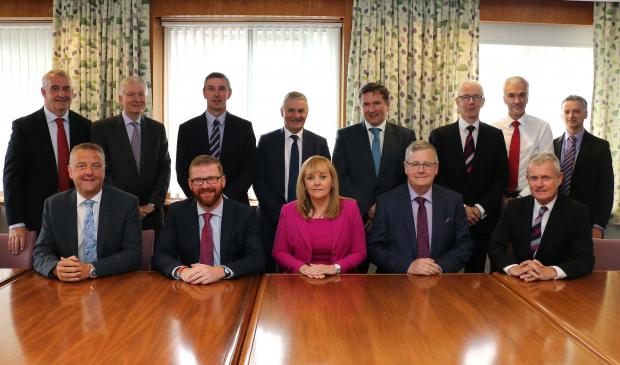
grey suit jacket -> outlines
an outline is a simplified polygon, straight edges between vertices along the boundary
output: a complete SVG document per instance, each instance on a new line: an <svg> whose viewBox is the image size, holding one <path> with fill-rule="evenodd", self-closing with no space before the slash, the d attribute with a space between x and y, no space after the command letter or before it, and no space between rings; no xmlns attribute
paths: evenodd
<svg viewBox="0 0 620 365"><path fill-rule="evenodd" d="M97 261L93 263L98 275L103 276L121 273L138 269L141 264L141 228L137 197L110 186L104 185L98 219L97 236ZM52 271L62 257L78 256L77 209L77 192L73 189L52 196L45 201L42 219L42 227L33 250L33 265L36 272L48 277L52 277Z"/></svg>

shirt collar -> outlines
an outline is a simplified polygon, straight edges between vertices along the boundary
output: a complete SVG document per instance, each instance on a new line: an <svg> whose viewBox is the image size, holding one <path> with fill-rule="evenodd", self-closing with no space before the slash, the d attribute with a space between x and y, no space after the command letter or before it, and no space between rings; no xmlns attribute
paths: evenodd
<svg viewBox="0 0 620 365"><path fill-rule="evenodd" d="M46 118L46 120L48 124L55 121L58 117L44 106L45 107L43 107ZM62 117L65 121L69 122L69 111L68 109Z"/></svg>
<svg viewBox="0 0 620 365"><path fill-rule="evenodd" d="M77 199L77 206L79 206L86 200L92 200L99 204L100 204L101 200L102 192L102 188L96 195L89 199L84 198L76 189Z"/></svg>
<svg viewBox="0 0 620 365"><path fill-rule="evenodd" d="M225 120L227 115L227 111L224 111L221 115L217 116L217 117L210 113L211 112L206 111L205 114L209 125L212 125L216 118L218 120L221 126L224 126Z"/></svg>
<svg viewBox="0 0 620 365"><path fill-rule="evenodd" d="M366 121L364 121L365 125L365 127L367 130L367 131L371 128L378 128L382 130L383 131L385 131L385 129L387 122L385 119L381 124L375 127L371 125L371 124Z"/></svg>
<svg viewBox="0 0 620 365"><path fill-rule="evenodd" d="M213 215L217 216L222 217L223 206L223 202L225 198L223 197L218 206L210 212ZM197 202L196 201L198 214L200 216L206 212L201 205Z"/></svg>
<svg viewBox="0 0 620 365"><path fill-rule="evenodd" d="M471 124L470 124L462 118L460 116L458 120L459 125L459 129L462 131L464 131L467 133L469 132L466 128L471 125L472 125L477 129L475 130L479 130L480 121L478 119L475 123Z"/></svg>
<svg viewBox="0 0 620 365"><path fill-rule="evenodd" d="M552 201L544 205L548 208L548 212L552 212L551 211L553 208L557 199L557 193L556 195ZM534 212L538 212L540 209L542 205L534 197ZM559 195L559 190L558 193Z"/></svg>
<svg viewBox="0 0 620 365"><path fill-rule="evenodd" d="M131 123L136 122L139 124L141 123L142 116L141 116L136 120L132 120L123 110L122 115L125 125L127 125Z"/></svg>
<svg viewBox="0 0 620 365"><path fill-rule="evenodd" d="M293 135L288 129L284 127L283 129L284 131L285 136L285 140L288 140L289 137ZM297 136L298 136L299 140L302 140L303 134L304 129L303 128L297 133L294 134Z"/></svg>
<svg viewBox="0 0 620 365"><path fill-rule="evenodd" d="M419 196L423 197L428 201L432 203L432 184L431 186L427 191L427 192L421 195L420 195L413 189L409 183L407 183L407 188L408 186L410 197L411 202Z"/></svg>
<svg viewBox="0 0 620 365"><path fill-rule="evenodd" d="M583 139L583 137L585 133L585 129L582 128L581 131L573 135L576 137L577 143L579 145ZM567 142L569 137L570 136L571 136L567 130L565 134L564 132L564 142Z"/></svg>

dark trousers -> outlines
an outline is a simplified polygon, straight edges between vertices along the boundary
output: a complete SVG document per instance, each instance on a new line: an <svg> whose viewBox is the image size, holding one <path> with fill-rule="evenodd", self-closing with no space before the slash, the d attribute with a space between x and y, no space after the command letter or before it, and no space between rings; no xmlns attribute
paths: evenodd
<svg viewBox="0 0 620 365"><path fill-rule="evenodd" d="M470 230L472 239L474 243L474 248L471 256L469 260L465 265L465 273L484 273L487 256L488 245L490 238L490 233L482 233Z"/></svg>

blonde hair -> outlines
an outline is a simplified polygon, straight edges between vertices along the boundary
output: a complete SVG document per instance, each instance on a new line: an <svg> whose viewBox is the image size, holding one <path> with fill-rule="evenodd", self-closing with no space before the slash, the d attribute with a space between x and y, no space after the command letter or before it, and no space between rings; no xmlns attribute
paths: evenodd
<svg viewBox="0 0 620 365"><path fill-rule="evenodd" d="M298 175L296 187L297 200L296 207L299 214L308 219L312 217L313 211L313 207L308 193L306 189L304 180L306 175L322 167L326 167L332 180L332 185L330 194L328 207L324 215L327 218L336 218L340 213L341 206L340 202L338 177L335 169L330 160L322 156L317 156L311 157L304 162Z"/></svg>

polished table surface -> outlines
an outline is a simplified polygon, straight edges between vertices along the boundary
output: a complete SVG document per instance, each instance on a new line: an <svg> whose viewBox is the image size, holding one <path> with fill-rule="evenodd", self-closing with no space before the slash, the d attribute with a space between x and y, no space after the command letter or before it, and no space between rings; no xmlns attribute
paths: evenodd
<svg viewBox="0 0 620 365"><path fill-rule="evenodd" d="M65 283L45 278L31 271L0 289L0 364L176 364L228 364L237 362L259 282L259 276L219 282L211 285L196 286L168 279L159 274L151 272L137 272L76 283Z"/></svg>
<svg viewBox="0 0 620 365"><path fill-rule="evenodd" d="M17 278L29 270L23 269L18 269L0 268L0 287L4 286L4 285L9 283Z"/></svg>
<svg viewBox="0 0 620 365"><path fill-rule="evenodd" d="M563 280L533 283L526 283L516 278L498 274L493 276L507 286L566 330L611 363L620 364L620 271L600 271L593 273L589 276L572 280Z"/></svg>
<svg viewBox="0 0 620 365"><path fill-rule="evenodd" d="M242 364L513 364L594 364L606 362L581 342L568 334L548 317L522 299L490 275L478 274L448 275L433 277L419 277L403 275L343 275L325 280L314 280L295 275L265 275L262 279L241 357Z"/></svg>

